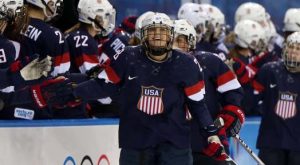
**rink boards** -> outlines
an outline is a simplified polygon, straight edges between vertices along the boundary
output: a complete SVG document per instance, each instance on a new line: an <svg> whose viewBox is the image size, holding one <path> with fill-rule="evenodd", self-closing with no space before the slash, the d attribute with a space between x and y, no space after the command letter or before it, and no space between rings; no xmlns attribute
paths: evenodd
<svg viewBox="0 0 300 165"><path fill-rule="evenodd" d="M51 120L29 121L0 121L0 139L1 143L0 152L0 160L1 164L12 165L18 164L27 165L79 165L83 164L104 165L117 165L120 151L118 147L118 119L88 119L86 120ZM254 150L256 137L259 124L259 118L248 118L246 123L240 135L250 147ZM232 140L231 151L233 156L239 164L248 165L253 165L254 163L252 159L243 149L239 144Z"/></svg>

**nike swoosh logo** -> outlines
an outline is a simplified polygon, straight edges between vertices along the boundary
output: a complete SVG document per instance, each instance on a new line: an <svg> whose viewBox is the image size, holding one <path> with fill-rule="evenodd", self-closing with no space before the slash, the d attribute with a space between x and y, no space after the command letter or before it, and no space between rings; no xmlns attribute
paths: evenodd
<svg viewBox="0 0 300 165"><path fill-rule="evenodd" d="M137 76L133 77L129 76L128 79L128 80L132 80L137 78Z"/></svg>
<svg viewBox="0 0 300 165"><path fill-rule="evenodd" d="M272 88L276 87L276 84L270 84L270 88Z"/></svg>

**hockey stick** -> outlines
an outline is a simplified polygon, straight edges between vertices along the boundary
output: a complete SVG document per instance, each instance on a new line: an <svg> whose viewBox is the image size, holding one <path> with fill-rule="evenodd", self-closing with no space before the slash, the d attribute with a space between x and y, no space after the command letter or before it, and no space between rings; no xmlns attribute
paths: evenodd
<svg viewBox="0 0 300 165"><path fill-rule="evenodd" d="M256 155L244 141L244 139L243 141L237 133L234 137L243 147L250 155L258 164L259 165L265 165L263 161Z"/></svg>

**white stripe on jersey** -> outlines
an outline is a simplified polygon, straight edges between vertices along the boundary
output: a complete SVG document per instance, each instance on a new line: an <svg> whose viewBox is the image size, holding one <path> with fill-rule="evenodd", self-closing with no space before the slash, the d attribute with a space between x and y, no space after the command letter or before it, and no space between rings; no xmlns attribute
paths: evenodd
<svg viewBox="0 0 300 165"><path fill-rule="evenodd" d="M235 78L231 80L224 84L223 84L217 88L218 92L222 93L232 90L240 88L241 86L237 79Z"/></svg>
<svg viewBox="0 0 300 165"><path fill-rule="evenodd" d="M202 88L201 90L194 94L188 96L188 98L194 101L201 101L204 97L205 92L205 88Z"/></svg>

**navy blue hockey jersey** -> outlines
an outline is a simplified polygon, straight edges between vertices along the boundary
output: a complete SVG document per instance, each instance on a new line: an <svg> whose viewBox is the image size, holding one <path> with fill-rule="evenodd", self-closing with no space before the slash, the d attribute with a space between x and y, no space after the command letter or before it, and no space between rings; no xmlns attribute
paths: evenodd
<svg viewBox="0 0 300 165"><path fill-rule="evenodd" d="M85 29L81 28L69 34L68 35L66 40L67 40L69 47L71 62L71 67L70 72L75 73L85 73L93 67L99 64L99 63L98 43Z"/></svg>
<svg viewBox="0 0 300 165"><path fill-rule="evenodd" d="M98 50L99 48L100 59L100 63L104 63L108 61L108 60L117 59L120 54L124 51L126 46L128 46L128 42L130 38L129 34L123 31L119 31L112 34L112 35L110 38L103 42L99 41Z"/></svg>
<svg viewBox="0 0 300 165"><path fill-rule="evenodd" d="M208 42L202 41L203 42L198 42L196 46L196 51L202 51L214 53L223 61L224 61L224 62L230 58L228 54L228 50L224 44L222 43L213 43L213 44Z"/></svg>
<svg viewBox="0 0 300 165"><path fill-rule="evenodd" d="M14 41L11 41L7 39L7 38L2 35L0 35L0 69L4 69L9 67L19 56L20 50L20 44Z"/></svg>
<svg viewBox="0 0 300 165"><path fill-rule="evenodd" d="M22 35L24 36L21 42L21 54L22 58L27 56L31 56L38 53L41 57L45 57L48 55L53 57L53 66L54 70L51 73L52 76L56 76L58 74L64 73L69 70L70 64L69 50L64 37L62 33L57 29L49 25L42 20L37 19L33 18L30 18L30 22L28 26L26 31Z"/></svg>
<svg viewBox="0 0 300 165"><path fill-rule="evenodd" d="M243 96L243 92L241 86L238 81L235 75L223 61L215 54L207 52L195 52L194 55L199 62L202 68L203 68L205 84L205 103L209 111L214 120L217 116L223 108L221 108L225 106L232 105L237 107L241 107L241 100ZM196 122L192 119L192 147L193 151L197 151L198 152L202 151L207 144L207 139L204 135L205 133L201 135L199 131L193 131L196 130L200 130Z"/></svg>
<svg viewBox="0 0 300 165"><path fill-rule="evenodd" d="M299 139L300 133L300 114L298 111L300 107L300 100L298 96L300 93L299 83L300 81L300 74L288 72L281 60L277 62L269 63L263 66L259 72L254 86L259 95L263 102L261 107L262 113L262 117L257 143L257 147L260 149L264 148L277 149L285 149L300 152L300 143Z"/></svg>
<svg viewBox="0 0 300 165"><path fill-rule="evenodd" d="M185 105L188 104L194 119L199 122L201 128L212 124L212 120L207 109L203 102L204 94L205 90L202 72L197 60L191 56L176 51L172 51L166 61L160 63L152 61L145 53L140 46L135 47L127 47L123 53L110 65L105 66L105 69L99 74L98 79L89 81L78 85L74 92L76 96L90 100L108 96L112 93L120 89L120 109L119 144L121 148L143 149L157 144L161 142L169 142L180 148L186 148L190 146L190 127L189 123L186 119Z"/></svg>

